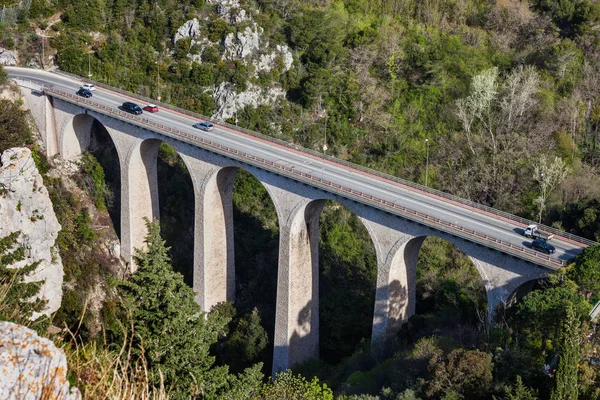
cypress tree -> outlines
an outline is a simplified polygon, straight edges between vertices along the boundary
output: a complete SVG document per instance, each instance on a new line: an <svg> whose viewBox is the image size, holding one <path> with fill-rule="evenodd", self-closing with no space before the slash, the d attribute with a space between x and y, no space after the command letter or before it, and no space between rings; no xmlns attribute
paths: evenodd
<svg viewBox="0 0 600 400"><path fill-rule="evenodd" d="M165 242L160 236L159 224L154 221L148 224L147 251L136 250L135 260L138 270L128 281L121 284L121 288L127 310L130 314L134 331L134 348L142 348L153 375L154 385L160 384L160 373L164 377L165 385L171 389L170 397L174 399L185 399L198 397L210 398L228 385L228 367L213 367L214 359L209 353L210 345L216 341L218 332L227 321L220 317L218 313L206 315L195 301L192 289L185 284L182 275L173 271Z"/></svg>
<svg viewBox="0 0 600 400"><path fill-rule="evenodd" d="M560 353L556 375L556 380L554 389L551 395L551 400L577 400L578 396L578 365L581 355L581 351L579 343L580 335L580 323L575 314L575 310L571 304L567 304L566 311L566 317L563 321L563 323L559 338L559 349Z"/></svg>

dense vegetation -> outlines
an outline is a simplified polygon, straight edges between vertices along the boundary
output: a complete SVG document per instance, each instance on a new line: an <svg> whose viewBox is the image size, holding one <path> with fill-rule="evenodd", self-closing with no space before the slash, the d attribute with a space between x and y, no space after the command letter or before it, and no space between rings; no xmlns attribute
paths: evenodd
<svg viewBox="0 0 600 400"><path fill-rule="evenodd" d="M57 1L33 2L29 15L21 17L19 25L1 30L0 45L19 49L22 61L39 60L42 47L55 54L60 69L86 76L89 68L95 79L155 98L159 89L164 101L209 115L216 109L210 90L224 82L243 92L249 83L284 87L288 98L271 106L246 107L235 116L243 126L320 150L325 142L334 155L600 241L600 38L600 3L592 0L439 0L427 1L405 0L243 0L244 8L261 10L255 17L271 44L286 43L294 53L294 64L288 72L281 66L258 76L243 61L223 60L221 44L203 50L200 64L187 57L199 51L186 39L173 43L173 34L186 21L198 16L202 34L218 44L228 34L246 28L220 19L213 2L164 0L154 1L88 0L84 2ZM418 262L417 315L379 351L370 352L368 341L373 310L376 264L370 236L351 211L334 203L326 205L320 223L321 360L311 360L296 369L309 379L316 375L344 399L467 399L484 398L523 399L597 399L600 395L598 366L593 363L599 344L597 329L587 318L590 307L600 296L600 247L590 247L568 266L508 309L499 311L495 327L486 326L486 301L480 277L468 259L449 243L431 237L425 241ZM237 304L221 304L205 319L199 318L181 276L171 272L170 265L190 282L192 224L187 207L193 194L184 164L172 149L162 145L160 152L161 230L170 249L171 264L154 224L150 233L151 252L138 255L147 267L123 286L119 282L105 302L102 322L108 332L107 350L119 345L127 335L118 329L133 324L138 335L133 349L153 373L149 381L156 386L158 369L175 389L173 397L193 395L199 378L207 385L203 397L333 398L319 383L288 375L261 389L260 363L269 374L279 231L275 211L260 183L241 170L235 180L234 201ZM103 276L101 255L93 245L97 240L85 208L56 181L49 181L63 231L59 240L62 258L73 281L55 321L76 327L84 302L77 293L94 282L80 279L85 269ZM118 164L107 140L102 140L83 161L81 184L99 209L105 206L118 222ZM182 303L158 303L144 283L166 279ZM193 376L181 374L182 364L202 355ZM78 335L86 342L96 329L91 319L83 323ZM164 347L181 346L181 360L159 351ZM148 299L135 313L126 300L133 297ZM146 325L161 315L174 326ZM42 28L51 39L44 43L30 27ZM164 329L182 330L178 338L163 338ZM199 334L183 341L192 328ZM194 317L182 318L182 309ZM4 119L18 114L7 111Z"/></svg>

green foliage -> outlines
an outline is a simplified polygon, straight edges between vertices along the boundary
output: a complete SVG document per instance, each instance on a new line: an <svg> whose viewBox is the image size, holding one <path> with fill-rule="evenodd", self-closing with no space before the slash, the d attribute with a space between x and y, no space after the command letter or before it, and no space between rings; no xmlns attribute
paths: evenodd
<svg viewBox="0 0 600 400"><path fill-rule="evenodd" d="M334 400L333 392L328 388L326 384L320 384L318 377L313 377L311 381L307 381L303 376L295 375L290 371L286 371L277 374L273 382L268 383L264 385L260 393L256 398L262 400Z"/></svg>
<svg viewBox="0 0 600 400"><path fill-rule="evenodd" d="M562 323L558 346L559 354L558 367L555 375L556 379L556 383L551 395L551 400L577 400L578 396L578 365L580 360L581 354L580 342L581 338L580 326L581 324L572 305L566 306L566 314Z"/></svg>
<svg viewBox="0 0 600 400"><path fill-rule="evenodd" d="M193 291L184 282L181 275L172 270L167 249L160 235L158 222L148 222L147 251L136 250L135 260L138 270L130 279L119 285L126 309L130 316L135 334L136 348L142 348L152 374L152 380L156 385L160 384L160 373L164 378L165 384L173 389L171 397L177 399L186 399L198 392L210 397L227 387L227 367L213 367L214 357L209 355L210 345L216 341L218 332L226 322L218 313L204 314L195 300Z"/></svg>
<svg viewBox="0 0 600 400"><path fill-rule="evenodd" d="M595 244L585 248L582 252L575 257L573 266L569 267L567 274L567 276L577 284L587 300L600 296L600 244Z"/></svg>
<svg viewBox="0 0 600 400"><path fill-rule="evenodd" d="M491 389L493 364L492 363L492 354L474 350L457 349L446 355L439 353L435 354L430 360L428 369L431 375L428 386L427 393L429 396L442 394L448 398L469 398L474 399L486 394Z"/></svg>
<svg viewBox="0 0 600 400"><path fill-rule="evenodd" d="M92 154L88 153L81 158L81 170L84 175L84 185L92 197L97 208L101 211L106 210L106 200L111 198L112 194L109 188L106 184L104 170L102 166Z"/></svg>
<svg viewBox="0 0 600 400"><path fill-rule="evenodd" d="M32 139L30 130L27 123L26 117L26 113L22 111L17 103L7 100L0 100L0 154L10 147L21 147L26 144L30 144Z"/></svg>
<svg viewBox="0 0 600 400"><path fill-rule="evenodd" d="M533 390L525 386L520 375L517 375L515 385L510 387L506 387L504 396L501 400L537 400L538 398L537 393Z"/></svg>
<svg viewBox="0 0 600 400"><path fill-rule="evenodd" d="M42 300L38 299L31 301L33 296L37 295L41 286L41 282L25 282L25 280L38 266L39 262L32 263L15 269L14 264L25 259L25 247L19 246L17 241L21 233L19 232L14 232L6 236L0 238L0 320L6 320L28 326L33 326L35 322L30 320L34 312L39 312L43 309L46 302Z"/></svg>
<svg viewBox="0 0 600 400"><path fill-rule="evenodd" d="M541 351L544 352L546 348L548 339L557 339L562 322L566 317L566 309L571 308L574 310L575 320L580 321L586 318L590 309L590 305L585 300L583 296L566 287L553 287L545 290L535 290L531 292L522 299L516 307L516 321L522 330L531 332L541 338Z"/></svg>
<svg viewBox="0 0 600 400"><path fill-rule="evenodd" d="M0 85L2 85L6 83L8 79L8 75L7 74L4 70L3 67L0 66Z"/></svg>
<svg viewBox="0 0 600 400"><path fill-rule="evenodd" d="M218 42L225 38L226 34L233 32L232 27L225 21L219 18L217 18L209 23L208 28L208 39L213 42Z"/></svg>

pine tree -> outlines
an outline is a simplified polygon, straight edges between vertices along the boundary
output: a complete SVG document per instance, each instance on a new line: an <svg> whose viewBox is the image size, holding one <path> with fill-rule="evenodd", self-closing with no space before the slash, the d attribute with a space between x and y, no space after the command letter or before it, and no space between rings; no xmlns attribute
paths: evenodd
<svg viewBox="0 0 600 400"><path fill-rule="evenodd" d="M574 309L572 305L568 305L566 309L566 317L563 321L563 323L559 338L559 349L560 353L556 375L556 380L555 387L551 395L551 400L577 400L578 396L578 365L581 355L581 351L579 343L580 335L580 323L576 317Z"/></svg>
<svg viewBox="0 0 600 400"><path fill-rule="evenodd" d="M24 325L33 326L33 321L29 320L34 312L41 312L46 302L41 300L31 301L29 300L38 293L41 285L41 282L24 282L24 278L36 269L38 262L19 268L11 268L10 266L25 259L25 251L23 247L19 247L13 249L21 232L13 232L10 235L0 238L0 320L7 320Z"/></svg>
<svg viewBox="0 0 600 400"><path fill-rule="evenodd" d="M121 283L120 287L125 299L126 307L131 316L134 332L134 348L144 348L144 354L153 373L154 385L160 384L159 371L163 375L166 386L172 388L171 399L185 399L197 397L210 398L228 385L229 376L227 367L213 367L214 359L209 353L210 345L216 341L218 332L227 321L216 314L205 315L195 301L192 289L185 284L182 275L173 271L168 254L168 249L160 236L159 224L155 221L148 224L147 251L136 251L135 262L139 269L128 282Z"/></svg>

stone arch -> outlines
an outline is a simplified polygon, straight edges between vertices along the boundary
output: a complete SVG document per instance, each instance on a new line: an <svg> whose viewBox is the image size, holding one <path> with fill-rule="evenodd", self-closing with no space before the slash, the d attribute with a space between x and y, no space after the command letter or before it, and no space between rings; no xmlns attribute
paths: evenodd
<svg viewBox="0 0 600 400"><path fill-rule="evenodd" d="M197 197L202 206L196 208L203 225L199 228L203 231L198 237L200 241L197 268L194 280L194 288L197 292L199 301L204 311L209 311L211 307L220 302L226 301L235 302L236 272L234 230L233 202L234 182L241 169L257 180L266 191L273 205L278 216L278 225L281 221L279 206L272 187L264 184L259 172L251 168L226 162L219 165L206 168Z"/></svg>
<svg viewBox="0 0 600 400"><path fill-rule="evenodd" d="M132 149L129 155L127 171L127 186L130 194L129 199L129 216L130 222L128 228L129 229L130 245L129 254L133 255L133 250L137 248L143 249L145 246L144 241L147 234L147 230L145 219L151 220L159 218L159 212L157 180L157 157L158 151L161 141L157 139L145 139L138 142Z"/></svg>
<svg viewBox="0 0 600 400"><path fill-rule="evenodd" d="M68 160L78 156L89 147L91 139L91 133L92 125L94 121L94 117L87 114L76 114L66 123L61 135L59 136L60 140L60 152L63 159Z"/></svg>

